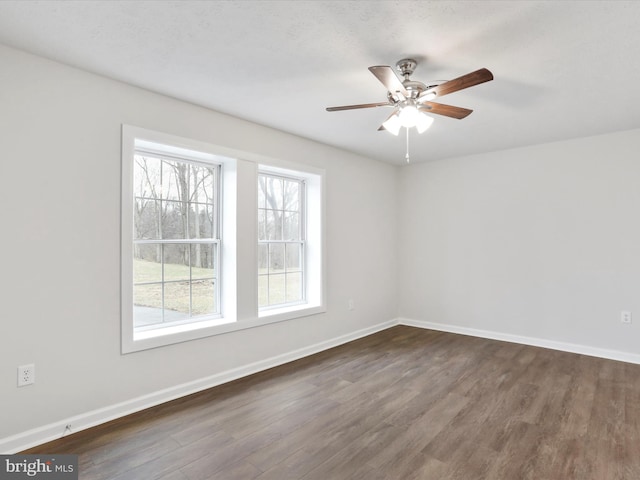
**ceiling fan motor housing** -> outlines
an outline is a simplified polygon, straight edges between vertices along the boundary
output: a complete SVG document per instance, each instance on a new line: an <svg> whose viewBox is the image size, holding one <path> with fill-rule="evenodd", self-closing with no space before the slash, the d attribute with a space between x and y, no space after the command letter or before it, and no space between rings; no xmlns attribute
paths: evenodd
<svg viewBox="0 0 640 480"><path fill-rule="evenodd" d="M411 99L417 99L423 91L425 91L428 87L424 83L410 80L409 77L414 71L417 65L417 61L413 59L402 59L396 63L396 68L404 78L402 84L409 93Z"/></svg>
<svg viewBox="0 0 640 480"><path fill-rule="evenodd" d="M409 92L412 99L416 99L421 93L427 89L426 84L416 81L412 81L408 79L402 82L406 90Z"/></svg>
<svg viewBox="0 0 640 480"><path fill-rule="evenodd" d="M407 58L409 59L405 59L399 60L396 64L397 69L405 79L413 73L417 65L417 61L413 59Z"/></svg>

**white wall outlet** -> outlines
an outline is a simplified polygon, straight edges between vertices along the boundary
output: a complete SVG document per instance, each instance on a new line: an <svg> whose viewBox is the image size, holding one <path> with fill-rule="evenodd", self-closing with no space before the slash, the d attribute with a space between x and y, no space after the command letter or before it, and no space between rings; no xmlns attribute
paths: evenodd
<svg viewBox="0 0 640 480"><path fill-rule="evenodd" d="M30 385L35 383L35 364L27 364L29 365L18 366L18 374L17 383L18 387Z"/></svg>
<svg viewBox="0 0 640 480"><path fill-rule="evenodd" d="M348 310L353 311L355 307L354 301L353 299L349 299L348 302Z"/></svg>
<svg viewBox="0 0 640 480"><path fill-rule="evenodd" d="M632 312L630 311L621 311L620 319L621 323L630 324L632 323Z"/></svg>

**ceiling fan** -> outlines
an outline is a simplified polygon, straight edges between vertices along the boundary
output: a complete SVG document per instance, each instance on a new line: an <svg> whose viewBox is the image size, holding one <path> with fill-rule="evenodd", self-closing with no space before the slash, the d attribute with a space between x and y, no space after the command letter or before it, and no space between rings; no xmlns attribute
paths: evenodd
<svg viewBox="0 0 640 480"><path fill-rule="evenodd" d="M398 135L400 128L404 127L408 129L415 126L420 134L425 131L433 122L433 118L425 113L436 114L458 119L466 118L473 111L465 108L431 102L436 98L492 80L494 76L486 67L448 81L438 82L429 85L409 79L417 65L416 60L408 58L396 62L396 68L405 80L401 80L390 66L372 66L368 69L388 90L386 102L382 102L332 107L325 108L328 112L356 109L379 107L393 107L394 111L383 123L378 130L386 130L393 134Z"/></svg>

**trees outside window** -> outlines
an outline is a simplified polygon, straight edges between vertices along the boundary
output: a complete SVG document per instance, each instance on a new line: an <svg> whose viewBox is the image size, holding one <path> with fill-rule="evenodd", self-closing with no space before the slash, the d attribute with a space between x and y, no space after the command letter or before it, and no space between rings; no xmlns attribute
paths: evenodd
<svg viewBox="0 0 640 480"><path fill-rule="evenodd" d="M258 302L259 308L297 304L305 301L304 275L305 255L305 217L304 213L305 183L300 179L261 172L258 176Z"/></svg>
<svg viewBox="0 0 640 480"><path fill-rule="evenodd" d="M199 317L219 314L218 269L219 244L218 223L218 200L219 166L200 163L181 158L172 158L153 153L136 150L133 165L133 282L134 324L135 328L157 328L163 325L195 320Z"/></svg>
<svg viewBox="0 0 640 480"><path fill-rule="evenodd" d="M247 152L238 152L201 141L123 124L122 130L121 253L121 331L122 353L126 354L301 317L308 317L325 312L324 171L306 165L271 159ZM245 235L255 236L258 225L257 245Z"/></svg>

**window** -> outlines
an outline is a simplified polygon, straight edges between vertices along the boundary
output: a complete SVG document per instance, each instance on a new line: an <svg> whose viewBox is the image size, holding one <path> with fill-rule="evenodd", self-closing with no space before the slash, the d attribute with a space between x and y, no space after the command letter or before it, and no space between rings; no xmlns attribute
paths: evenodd
<svg viewBox="0 0 640 480"><path fill-rule="evenodd" d="M122 353L128 353L325 312L324 247L324 171L312 167L286 162L136 127L123 125L122 136L121 276L121 311Z"/></svg>
<svg viewBox="0 0 640 480"><path fill-rule="evenodd" d="M257 178L257 194L258 254L257 258L258 298L258 316L264 321L279 321L325 311L324 300L324 200L323 196L324 172L307 167L303 170L259 164Z"/></svg>
<svg viewBox="0 0 640 480"><path fill-rule="evenodd" d="M300 179L264 173L259 173L258 179L258 308L299 304L305 301L304 275L305 239L305 182Z"/></svg>
<svg viewBox="0 0 640 480"><path fill-rule="evenodd" d="M186 156L172 157L136 147L133 165L133 321L135 330L148 330L189 322L219 314L219 291L218 272L220 244L219 237L219 166L194 161Z"/></svg>
<svg viewBox="0 0 640 480"><path fill-rule="evenodd" d="M216 328L235 321L234 261L233 253L225 253L224 242L234 243L235 187L231 181L223 194L222 186L225 175L235 176L236 160L214 154L210 146L190 140L123 125L122 184L122 256L121 291L122 351L126 353L197 338L217 333ZM229 232L225 238L221 234L226 227ZM223 289L223 277L229 280Z"/></svg>

